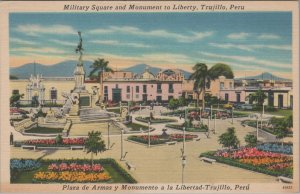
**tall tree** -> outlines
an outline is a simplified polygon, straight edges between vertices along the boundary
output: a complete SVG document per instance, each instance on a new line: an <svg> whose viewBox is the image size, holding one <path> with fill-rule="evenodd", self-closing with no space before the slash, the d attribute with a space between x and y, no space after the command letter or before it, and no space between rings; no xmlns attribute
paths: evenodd
<svg viewBox="0 0 300 194"><path fill-rule="evenodd" d="M232 70L228 65L220 63L218 63L213 66L209 69L208 68L206 64L202 63L198 63L193 67L193 71L194 71L191 75L189 79L194 80L194 89L197 94L197 105L199 108L199 97L201 93L202 95L202 109L206 108L205 107L205 98L206 88L209 88L212 80L214 80L223 75L224 76L229 79L234 77Z"/></svg>
<svg viewBox="0 0 300 194"><path fill-rule="evenodd" d="M228 131L220 135L218 140L220 144L221 144L225 147L232 148L237 148L240 143L240 142L237 137L235 133L235 128L233 127L231 127L226 130Z"/></svg>
<svg viewBox="0 0 300 194"><path fill-rule="evenodd" d="M258 90L254 93L250 94L246 97L246 100L253 101L251 102L255 102L258 104L256 105L262 106L264 102L267 97L267 95L260 89Z"/></svg>
<svg viewBox="0 0 300 194"><path fill-rule="evenodd" d="M101 132L97 131L92 131L88 133L88 137L85 143L85 146L87 153L91 153L91 158L92 164L93 166L93 154L96 154L102 152L106 150L106 147L104 142L101 137Z"/></svg>
<svg viewBox="0 0 300 194"><path fill-rule="evenodd" d="M98 73L99 71L104 72L113 72L113 70L109 67L108 66L109 62L102 58L97 58L99 59L96 59L90 67L91 68L93 68L90 73L89 75L90 79L95 79L95 77L98 78ZM94 74L97 73L96 75Z"/></svg>

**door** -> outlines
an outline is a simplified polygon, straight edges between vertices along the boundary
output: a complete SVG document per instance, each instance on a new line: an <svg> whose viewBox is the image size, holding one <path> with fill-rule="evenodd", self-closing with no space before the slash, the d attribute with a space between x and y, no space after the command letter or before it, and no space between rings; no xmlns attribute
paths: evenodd
<svg viewBox="0 0 300 194"><path fill-rule="evenodd" d="M271 92L269 92L268 95L268 106L272 106L273 108L274 104L274 94Z"/></svg>
<svg viewBox="0 0 300 194"><path fill-rule="evenodd" d="M143 102L147 102L147 94L143 94L142 96L142 100Z"/></svg>
<svg viewBox="0 0 300 194"><path fill-rule="evenodd" d="M117 88L113 89L112 90L112 101L116 103L120 102L122 100L121 97L121 89Z"/></svg>
<svg viewBox="0 0 300 194"><path fill-rule="evenodd" d="M237 100L237 103L240 103L240 93L235 94L238 96L236 96Z"/></svg>
<svg viewBox="0 0 300 194"><path fill-rule="evenodd" d="M281 108L283 107L283 95L278 95L278 107Z"/></svg>

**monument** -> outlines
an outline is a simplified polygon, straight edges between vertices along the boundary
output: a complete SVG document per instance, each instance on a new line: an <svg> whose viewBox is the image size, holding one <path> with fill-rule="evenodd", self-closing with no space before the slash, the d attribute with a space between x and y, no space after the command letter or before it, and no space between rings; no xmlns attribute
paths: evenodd
<svg viewBox="0 0 300 194"><path fill-rule="evenodd" d="M83 64L83 42L80 30L78 33L79 37L79 42L77 47L75 50L79 55L78 61L74 71L74 79L75 85L73 90L71 90L71 93L64 92L62 95L67 99L65 104L62 110L67 116L70 121L71 119L73 123L77 122L99 121L101 120L106 122L109 118L115 116L105 111L103 107L98 107L97 104L99 104L99 87L93 87L91 93L87 90L86 90L84 82L85 80L85 72Z"/></svg>

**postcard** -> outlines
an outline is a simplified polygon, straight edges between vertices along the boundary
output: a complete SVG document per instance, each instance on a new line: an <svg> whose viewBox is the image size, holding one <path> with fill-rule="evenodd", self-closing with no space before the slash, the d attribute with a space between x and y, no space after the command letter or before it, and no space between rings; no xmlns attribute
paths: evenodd
<svg viewBox="0 0 300 194"><path fill-rule="evenodd" d="M9 2L0 2L0 44L1 84L1 192L24 192L37 193L44 192L163 193L282 193L299 192L299 110L299 17L298 2L294 1L225 1L39 1Z"/></svg>

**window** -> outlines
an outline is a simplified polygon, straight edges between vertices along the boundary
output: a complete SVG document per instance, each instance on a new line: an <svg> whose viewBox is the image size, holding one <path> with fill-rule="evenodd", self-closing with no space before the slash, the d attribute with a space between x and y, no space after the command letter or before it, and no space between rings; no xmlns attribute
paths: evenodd
<svg viewBox="0 0 300 194"><path fill-rule="evenodd" d="M108 86L104 86L104 94L108 94Z"/></svg>
<svg viewBox="0 0 300 194"><path fill-rule="evenodd" d="M126 89L127 93L130 93L130 86L127 86L127 91Z"/></svg>
<svg viewBox="0 0 300 194"><path fill-rule="evenodd" d="M137 100L139 98L139 94L136 94L135 98L136 96Z"/></svg>
<svg viewBox="0 0 300 194"><path fill-rule="evenodd" d="M127 94L126 97L128 99L130 99L130 94Z"/></svg>
<svg viewBox="0 0 300 194"><path fill-rule="evenodd" d="M147 93L147 85L143 85L143 93Z"/></svg>
<svg viewBox="0 0 300 194"><path fill-rule="evenodd" d="M115 88L118 88L118 84L117 83Z"/></svg>
<svg viewBox="0 0 300 194"><path fill-rule="evenodd" d="M161 84L157 84L157 93L161 93L162 92L161 88Z"/></svg>
<svg viewBox="0 0 300 194"><path fill-rule="evenodd" d="M230 88L233 88L233 84L234 83L230 82Z"/></svg>
<svg viewBox="0 0 300 194"><path fill-rule="evenodd" d="M220 82L220 89L224 89L224 82Z"/></svg>
<svg viewBox="0 0 300 194"><path fill-rule="evenodd" d="M50 91L50 99L52 100L56 100L57 98L57 89L53 87L52 87Z"/></svg>
<svg viewBox="0 0 300 194"><path fill-rule="evenodd" d="M136 93L139 93L139 86L136 86Z"/></svg>
<svg viewBox="0 0 300 194"><path fill-rule="evenodd" d="M173 93L174 92L173 85L171 82L168 86L169 92L169 93Z"/></svg>
<svg viewBox="0 0 300 194"><path fill-rule="evenodd" d="M19 94L19 90L14 90L13 89L12 94L15 95Z"/></svg>

